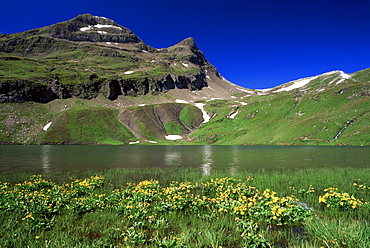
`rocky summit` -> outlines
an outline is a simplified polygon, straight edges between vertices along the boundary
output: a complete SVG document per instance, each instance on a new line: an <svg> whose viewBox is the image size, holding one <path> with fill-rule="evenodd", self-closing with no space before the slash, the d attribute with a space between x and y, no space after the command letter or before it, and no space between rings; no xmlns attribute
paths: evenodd
<svg viewBox="0 0 370 248"><path fill-rule="evenodd" d="M130 30L107 18L85 14L61 23L20 33L0 35L0 144L93 144L130 145L145 144L149 145L190 144L247 145L370 145L370 68L349 74L339 70L293 81L266 90L252 90L243 88L231 83L222 77L197 46L193 38L188 38L170 47L158 49L149 46Z"/></svg>

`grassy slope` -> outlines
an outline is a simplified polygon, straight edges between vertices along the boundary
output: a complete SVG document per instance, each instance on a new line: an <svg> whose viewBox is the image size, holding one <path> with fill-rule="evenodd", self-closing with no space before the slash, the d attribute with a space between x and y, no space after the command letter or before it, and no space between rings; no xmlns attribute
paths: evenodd
<svg viewBox="0 0 370 248"><path fill-rule="evenodd" d="M192 137L199 141L220 144L264 144L273 145L280 144L313 145L333 144L366 145L370 144L369 129L369 115L368 98L365 94L367 83L359 83L349 79L348 82L337 85L329 85L325 91L320 92L316 91L318 85L328 83L325 81L321 82L315 81L305 95L298 92L284 92L274 95L270 95L247 98L242 101L249 103L245 106L240 106L239 111L235 119L225 118L233 109L232 104L226 101L215 101L207 105L206 109L211 113L216 113L216 117L193 133ZM344 127L347 123L356 118L355 122L346 129L338 139L333 140L340 129ZM360 72L363 81L368 72ZM337 94L341 89L347 89L342 93ZM355 76L356 81L360 76Z"/></svg>
<svg viewBox="0 0 370 248"><path fill-rule="evenodd" d="M52 115L48 109L47 105L39 104L35 103L9 104L0 104L0 143L11 144L9 143L18 144L36 144L38 134L42 131L42 127L49 121Z"/></svg>
<svg viewBox="0 0 370 248"><path fill-rule="evenodd" d="M37 80L38 78L51 79L58 78L59 82L64 85L76 84L76 82L83 83L87 83L89 76L96 75L102 78L109 78L114 74L124 78L131 78L135 79L146 78L155 78L162 77L171 73L175 75L183 75L186 73L198 73L200 69L193 66L187 68L180 66L168 66L166 61L159 63L150 63L150 58L142 57L143 55L136 52L128 52L112 47L106 47L93 44L76 44L72 42L63 42L60 51L52 52L46 55L42 53L37 57L27 58L10 54L0 53L0 83L4 81L22 79L27 79L34 84L42 84L42 80ZM130 70L139 70L132 74L125 74L123 73ZM160 54L153 54L153 56L160 57Z"/></svg>
<svg viewBox="0 0 370 248"><path fill-rule="evenodd" d="M56 120L48 130L40 135L40 142L43 143L90 144L124 144L135 137L116 119L117 111L111 109L99 107L90 107L88 108L84 108L70 109L60 114Z"/></svg>
<svg viewBox="0 0 370 248"><path fill-rule="evenodd" d="M336 145L342 143L352 145L366 145L370 144L369 129L368 98L364 96L346 99L352 92L336 95L334 90L317 95L307 95L294 98L292 93L283 93L272 96L262 96L243 100L249 105L239 107L235 120L226 118L233 109L231 102L219 100L207 103L206 110L211 114L217 114L207 123L202 125L191 135L194 141L200 144L210 143L219 144L255 144ZM1 104L1 124L0 141L4 143L20 143L33 144L38 142L37 137L40 132L41 134L39 141L46 143L106 143L110 144L127 142L135 139L117 119L117 114L114 110L86 106L87 100L81 101L85 104L78 105L79 100L74 99L74 108L57 115L59 111L52 108L53 103L47 104L30 103L14 104ZM163 129L169 134L175 134L184 135L184 128L194 128L194 120L199 120L201 114L199 110L192 106L188 106L181 111L178 117L173 117L167 122L163 124ZM143 138L149 140L160 140L153 132L154 121L149 118L140 117L138 121ZM355 122L347 128L339 138L331 142L337 133L346 123L357 117ZM42 127L51 120L58 116L47 133L43 133ZM63 100L60 104L73 102L71 100Z"/></svg>
<svg viewBox="0 0 370 248"><path fill-rule="evenodd" d="M70 99L53 101L46 104L36 103L0 104L0 117L1 121L0 126L0 143L27 144L43 144L47 143L58 144L126 144L130 141L138 140L138 132L141 139L159 141L159 144L171 144L176 142L163 140L165 134L177 134L186 136L189 132L197 127L202 121L202 113L198 108L189 105L172 103L162 104L148 105L141 107L129 107L137 117L137 123L139 130L134 136L131 129L127 129L125 122L119 118L119 111L113 105L109 107L110 102L102 98L102 102L85 100L76 98ZM49 122L53 122L51 126L46 132L41 129Z"/></svg>

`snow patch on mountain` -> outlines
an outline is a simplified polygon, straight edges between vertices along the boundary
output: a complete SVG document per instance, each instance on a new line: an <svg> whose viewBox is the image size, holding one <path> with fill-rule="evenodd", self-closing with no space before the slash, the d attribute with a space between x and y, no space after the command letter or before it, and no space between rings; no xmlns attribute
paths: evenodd
<svg viewBox="0 0 370 248"><path fill-rule="evenodd" d="M188 104L189 102L184 100L178 99L176 99L175 102L178 103L183 103Z"/></svg>
<svg viewBox="0 0 370 248"><path fill-rule="evenodd" d="M221 98L212 98L205 101L208 102L216 100L224 100Z"/></svg>
<svg viewBox="0 0 370 248"><path fill-rule="evenodd" d="M336 71L340 73L340 80L337 81L336 84L337 85L343 82L347 79L351 78L351 76L342 71ZM333 81L328 84L330 84L334 83L337 79L333 80Z"/></svg>
<svg viewBox="0 0 370 248"><path fill-rule="evenodd" d="M78 30L85 32L84 31L94 30L92 29L96 28L100 29L103 28L113 28L117 29L122 30L122 28L117 26L111 25L99 24L95 24L97 25L88 25L87 27L83 27Z"/></svg>
<svg viewBox="0 0 370 248"><path fill-rule="evenodd" d="M229 116L229 119L234 119L238 113L238 111L235 112Z"/></svg>
<svg viewBox="0 0 370 248"><path fill-rule="evenodd" d="M316 76L312 77L301 79L291 82L292 84L290 85L274 91L274 92L289 91L302 87L309 83L311 81L317 78L319 76Z"/></svg>
<svg viewBox="0 0 370 248"><path fill-rule="evenodd" d="M236 88L237 90L241 91L252 94L255 92L249 90L238 88Z"/></svg>
<svg viewBox="0 0 370 248"><path fill-rule="evenodd" d="M184 138L183 137L179 135L167 135L165 136L166 140L176 140Z"/></svg>
<svg viewBox="0 0 370 248"><path fill-rule="evenodd" d="M99 18L103 19L108 20L108 18L100 16L94 16L95 18Z"/></svg>
<svg viewBox="0 0 370 248"><path fill-rule="evenodd" d="M207 123L211 118L212 117L208 115L208 114L204 109L205 104L203 103L195 103L194 105L202 111L204 121L203 122L203 123Z"/></svg>
<svg viewBox="0 0 370 248"><path fill-rule="evenodd" d="M117 29L122 30L122 28L117 26L111 25L97 24L95 25L94 26L94 27L99 28L113 28Z"/></svg>
<svg viewBox="0 0 370 248"><path fill-rule="evenodd" d="M351 76L347 74L342 71L336 70L332 71L315 76L300 79L283 84L281 88L276 90L274 90L274 88L263 89L259 89L257 90L263 93L264 93L268 91L279 92L286 91L290 91L295 89L300 88L306 85L312 81L320 77L325 76L331 75L336 73L340 73L340 79L336 84L342 83L342 82L347 79ZM336 78L336 79L329 83L330 84L336 81L339 78Z"/></svg>
<svg viewBox="0 0 370 248"><path fill-rule="evenodd" d="M44 131L47 131L51 125L53 123L51 122L50 122L46 124L43 128Z"/></svg>

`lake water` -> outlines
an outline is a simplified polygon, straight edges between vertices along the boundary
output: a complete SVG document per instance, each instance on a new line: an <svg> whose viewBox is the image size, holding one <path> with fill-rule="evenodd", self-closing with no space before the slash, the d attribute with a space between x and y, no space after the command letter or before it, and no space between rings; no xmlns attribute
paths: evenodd
<svg viewBox="0 0 370 248"><path fill-rule="evenodd" d="M233 173L239 170L280 169L292 169L310 167L368 167L370 159L370 147L333 147L311 146L197 146L89 146L55 146L51 145L35 146L9 146L1 145L0 150L0 172L11 171L30 171L45 172L57 170L97 170L115 168L154 168L193 167L202 169L205 174L210 174L213 169L226 169Z"/></svg>

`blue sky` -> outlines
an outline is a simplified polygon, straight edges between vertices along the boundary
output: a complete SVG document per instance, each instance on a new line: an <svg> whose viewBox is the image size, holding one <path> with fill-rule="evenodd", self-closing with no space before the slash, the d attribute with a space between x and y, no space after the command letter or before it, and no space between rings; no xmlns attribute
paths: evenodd
<svg viewBox="0 0 370 248"><path fill-rule="evenodd" d="M349 74L370 67L370 0L337 1L327 0L248 0L244 1L196 0L179 1L173 0L129 0L70 0L58 1L35 0L29 1L15 0L9 1L1 0L0 33L13 33L46 26L71 19L80 14L90 13L94 15L107 17L130 29L147 44L157 48L164 48L175 44L188 37L193 37L197 45L204 53L209 62L216 66L221 74L232 82L247 88L256 89L273 87L289 81L334 70L342 70Z"/></svg>

